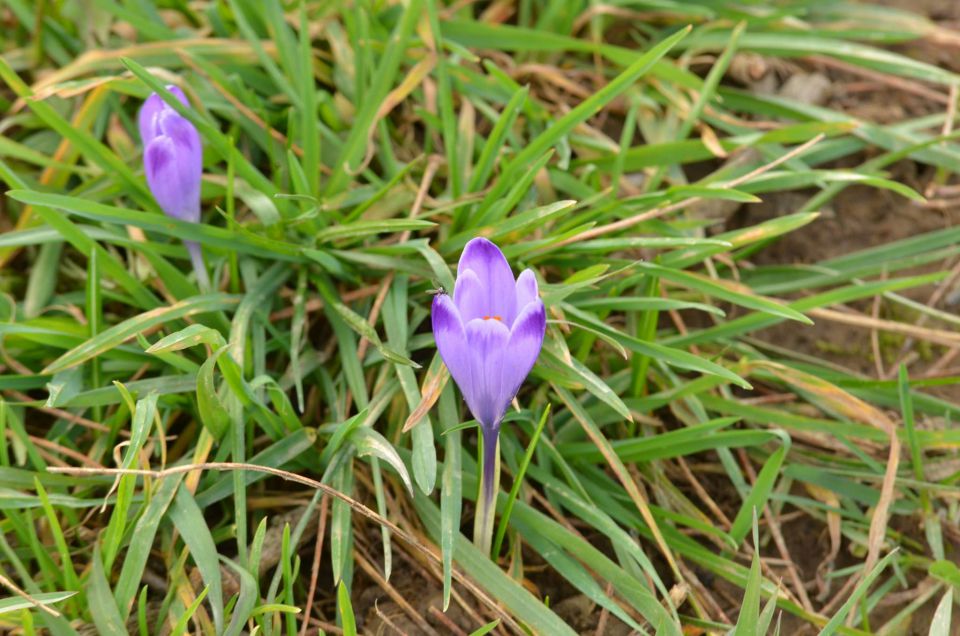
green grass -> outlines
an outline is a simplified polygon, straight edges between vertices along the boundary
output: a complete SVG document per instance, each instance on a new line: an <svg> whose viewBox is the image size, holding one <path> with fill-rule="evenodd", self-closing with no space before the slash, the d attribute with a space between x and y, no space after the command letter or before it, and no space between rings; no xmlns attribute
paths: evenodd
<svg viewBox="0 0 960 636"><path fill-rule="evenodd" d="M4 0L0 63L0 411L0 628L26 634L297 634L303 626L347 635L376 629L375 597L388 619L447 634L440 610L465 633L577 634L563 601L582 595L590 604L589 630L617 620L642 633L789 633L803 624L825 634L897 633L909 624L935 635L950 633L952 598L960 583L949 528L955 526L960 406L937 395L958 378L926 373L960 338L951 308L925 302L960 254L960 231L930 231L808 264L759 260L777 239L820 222L848 186L878 191L904 209L924 199L889 169L904 160L943 185L960 169L960 144L944 128L946 107L890 125L748 89L736 69L751 58L781 69L807 68L812 54L947 97L960 75L902 54L895 45L940 32L924 18L865 3L692 1L459 3L224 0L206 3L111 0L44 2ZM475 235L496 240L515 268L536 270L549 318L543 353L504 425L495 560L468 542L476 492L477 432L436 351L429 325L430 289L451 287L459 251ZM155 89L195 124L205 142L202 225L163 217L144 181L135 112ZM856 365L763 339L776 324L797 332L842 318L869 334L875 298L882 331L899 335L879 346L894 375L863 374ZM738 228L701 212L710 204L747 205L796 193L797 208L758 224ZM201 294L191 272L183 239L201 243L216 289ZM184 89L194 108L186 110L162 88L173 81ZM911 599L889 612L890 599Z"/></svg>

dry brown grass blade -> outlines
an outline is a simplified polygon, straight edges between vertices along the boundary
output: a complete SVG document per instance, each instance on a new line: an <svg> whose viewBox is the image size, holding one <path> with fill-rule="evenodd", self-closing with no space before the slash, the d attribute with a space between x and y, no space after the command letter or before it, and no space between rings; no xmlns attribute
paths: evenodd
<svg viewBox="0 0 960 636"><path fill-rule="evenodd" d="M305 636L309 623L316 591L319 572L322 554L322 547L324 539L329 508L329 497L325 495L321 498L317 535L315 539L314 553L311 567L310 580L307 598L304 608L303 619L299 636Z"/></svg>
<svg viewBox="0 0 960 636"><path fill-rule="evenodd" d="M206 462L213 447L215 439L204 426L200 432L196 446L194 450L193 463L201 463ZM202 474L198 472L189 474L185 478L184 483L187 489L191 494L195 494ZM119 476L114 483L114 489L119 482Z"/></svg>
<svg viewBox="0 0 960 636"><path fill-rule="evenodd" d="M5 576L0 573L0 584L8 589L17 596L27 601L42 611L52 616L57 617L61 616L60 612L53 608L36 599Z"/></svg>
<svg viewBox="0 0 960 636"><path fill-rule="evenodd" d="M805 483L804 486L808 493L819 501L835 509L826 512L827 525L830 542L830 549L817 568L817 575L818 583L823 582L818 600L824 601L829 588L825 583L823 575L830 572L836 559L840 552L842 539L842 519L840 513L835 511L840 509L841 503L836 493L810 483Z"/></svg>
<svg viewBox="0 0 960 636"><path fill-rule="evenodd" d="M404 543L399 543L395 553L413 570L418 573L426 580L431 580L437 585L442 585L443 577L441 570L433 560L422 558L422 554L418 552L414 554L408 551ZM453 588L450 593L454 603L461 609L478 625L482 625L487 622L457 589Z"/></svg>
<svg viewBox="0 0 960 636"><path fill-rule="evenodd" d="M431 367L425 375L421 389L422 399L415 409L411 412L402 429L402 433L406 433L416 426L430 410L434 406L450 377L449 372L445 365L441 364L435 373Z"/></svg>
<svg viewBox="0 0 960 636"><path fill-rule="evenodd" d="M191 607L198 597L195 587L202 590L203 586L199 576L199 571L195 569L196 575L193 581L190 576L179 576L179 584L175 587L176 595L185 607ZM215 633L214 624L206 607L201 603L196 608L190 620L197 628L193 631L198 634ZM171 613L167 618L166 622L170 631L177 624L178 617Z"/></svg>
<svg viewBox="0 0 960 636"><path fill-rule="evenodd" d="M601 611L595 632L596 636L603 636L609 616L609 609L605 606ZM609 596L613 593L613 587L612 583L608 582L605 591L606 595Z"/></svg>
<svg viewBox="0 0 960 636"><path fill-rule="evenodd" d="M883 546L891 506L896 496L895 486L901 451L901 444L895 430L891 427L890 434L890 445L886 468L880 492L880 498L874 510L868 534L868 553L862 569L862 576L866 576L873 568L879 559L880 552ZM851 612L851 617L856 613Z"/></svg>
<svg viewBox="0 0 960 636"><path fill-rule="evenodd" d="M468 634L464 631L448 617L438 607L431 605L428 611L433 618L438 622L442 623L444 627L448 630L448 633L454 636L468 636Z"/></svg>
<svg viewBox="0 0 960 636"><path fill-rule="evenodd" d="M5 393L23 403L10 405L28 407L39 412L45 413L73 424L95 431L102 433L108 433L111 429L107 426L62 409L44 406L42 400L37 400L21 392L14 390L10 390ZM130 432L125 430L120 430L118 436L130 439Z"/></svg>
<svg viewBox="0 0 960 636"><path fill-rule="evenodd" d="M821 319L853 326L895 333L947 347L955 347L960 346L960 333L937 329L921 327L906 323L874 318L860 314L853 314L825 308L816 308L806 312L809 317Z"/></svg>
<svg viewBox="0 0 960 636"><path fill-rule="evenodd" d="M124 69L121 59L131 58L145 65L149 65L173 55L170 43L166 41L157 41L113 49L100 49L90 50L79 56L71 63L45 75L31 87L34 92L43 92L50 86L81 77L89 73L103 73L109 70ZM208 38L186 38L177 40L177 49L205 55L228 58L237 63L246 61L253 62L257 60L256 53L248 42L238 39ZM271 56L276 56L276 45L271 41L264 41L259 44Z"/></svg>
<svg viewBox="0 0 960 636"><path fill-rule="evenodd" d="M679 566L684 575L685 582L692 588L695 593L689 595L689 599L698 612L713 619L722 621L728 624L734 623L724 611L720 604L710 591L699 579L695 571L688 567L681 559Z"/></svg>
<svg viewBox="0 0 960 636"><path fill-rule="evenodd" d="M677 464L680 468L687 482L693 489L695 493L700 500L715 517L715 522L719 523L720 527L725 530L729 530L732 524L730 520L713 499L690 469L683 456L677 458Z"/></svg>
<svg viewBox="0 0 960 636"><path fill-rule="evenodd" d="M510 76L517 82L522 84L524 79L531 77L542 79L581 99L585 99L591 95L592 91L585 87L578 84L563 74L557 67L538 63L528 63L517 66L510 71Z"/></svg>
<svg viewBox="0 0 960 636"><path fill-rule="evenodd" d="M949 105L949 97L942 92L931 88L919 82L870 69L827 56L814 55L805 58L818 65L838 70L862 77L897 90L916 95L935 103Z"/></svg>
<svg viewBox="0 0 960 636"><path fill-rule="evenodd" d="M360 567L380 588L384 590L391 599L411 620L417 624L424 633L432 636L437 634L436 630L424 619L396 589L393 585L382 576L379 570L371 561L370 557L356 546L354 552L356 562Z"/></svg>
<svg viewBox="0 0 960 636"><path fill-rule="evenodd" d="M370 130L371 137L375 134L376 123L387 115L411 93L433 69L437 62L437 57L436 53L430 53L416 64L405 76L402 82L387 95L377 112Z"/></svg>

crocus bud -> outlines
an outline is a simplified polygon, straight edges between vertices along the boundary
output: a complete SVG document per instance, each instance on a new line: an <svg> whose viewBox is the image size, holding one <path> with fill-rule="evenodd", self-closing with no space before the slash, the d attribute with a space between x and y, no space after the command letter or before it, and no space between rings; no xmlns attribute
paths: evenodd
<svg viewBox="0 0 960 636"><path fill-rule="evenodd" d="M432 326L439 353L464 397L468 407L481 426L484 453L481 464L481 491L478 498L478 525L475 529L477 545L489 552L497 477L498 435L503 415L539 356L546 328L545 308L539 296L536 278L531 270L524 270L516 280L502 252L495 244L484 238L475 238L466 245L459 262L453 297L443 294L435 296L432 307Z"/></svg>
<svg viewBox="0 0 960 636"><path fill-rule="evenodd" d="M200 214L200 188L202 172L202 150L200 137L194 126L154 93L145 101L139 115L139 128L144 147L144 167L148 184L152 193L163 211L168 215L180 220L198 222ZM167 86L168 90L176 96L185 106L190 106L182 92L177 86Z"/></svg>
<svg viewBox="0 0 960 636"><path fill-rule="evenodd" d="M144 103L139 114L139 129L144 148L144 168L148 185L155 199L166 215L183 221L196 222L200 221L200 193L202 173L202 149L200 136L193 124L178 113L153 92ZM209 283L199 244L192 241L185 241L201 289L209 289ZM185 106L190 107L186 97L177 86L166 86Z"/></svg>

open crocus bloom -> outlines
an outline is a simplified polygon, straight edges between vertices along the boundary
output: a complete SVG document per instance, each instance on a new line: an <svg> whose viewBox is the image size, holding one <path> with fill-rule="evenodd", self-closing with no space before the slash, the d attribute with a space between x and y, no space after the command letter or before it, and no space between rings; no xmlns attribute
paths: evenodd
<svg viewBox="0 0 960 636"><path fill-rule="evenodd" d="M485 238L475 238L466 245L460 259L453 297L443 294L435 296L432 308L432 326L439 353L461 391L470 410L482 427L482 458L479 463L480 475L474 531L475 543L482 552L490 554L499 472L498 434L502 418L540 353L546 326L545 308L538 295L538 286L533 272L525 269L516 280L503 254L497 246Z"/></svg>
<svg viewBox="0 0 960 636"><path fill-rule="evenodd" d="M466 245L459 262L453 297L441 293L435 297L432 309L432 325L439 353L460 389L471 412L483 427L485 435L492 432L495 439L502 417L539 355L544 337L546 320L544 306L538 295L538 286L533 271L525 269L516 280L500 248L485 238L475 238Z"/></svg>

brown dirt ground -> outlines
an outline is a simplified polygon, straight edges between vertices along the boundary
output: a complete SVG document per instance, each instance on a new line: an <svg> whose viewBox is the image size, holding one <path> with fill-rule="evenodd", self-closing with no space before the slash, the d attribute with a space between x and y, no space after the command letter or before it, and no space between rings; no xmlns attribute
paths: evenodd
<svg viewBox="0 0 960 636"><path fill-rule="evenodd" d="M943 210L922 208L892 193L856 186L843 191L828 209L822 211L823 216L808 226L790 234L754 257L753 262L759 265L778 264L809 264L954 225L960 222L960 207L954 206ZM820 320L815 325L798 329L795 325L781 324L760 332L760 338L781 347L822 358L856 372L876 377L878 373L869 330ZM742 211L742 226L755 225L787 211L780 208L796 203L795 195L788 193L773 197ZM902 352L903 338L885 334L880 336L881 363L888 378ZM877 317L898 320L910 319L903 308L881 303ZM927 302L936 289L932 286L900 292L913 300ZM953 267L955 263L947 262L900 272L896 276L914 275ZM959 387L942 387L939 391L942 397L960 399ZM910 368L912 373L920 372L937 358L926 357ZM855 309L870 314L872 302L853 303ZM940 303L937 308L948 310L953 309Z"/></svg>
<svg viewBox="0 0 960 636"><path fill-rule="evenodd" d="M893 193L859 186L848 188L829 204L817 221L788 235L752 258L755 264L811 263L955 225L960 221L960 205L953 204L935 208L919 206ZM872 377L879 375L868 330L820 321L813 326L799 329L790 325L779 325L761 333L759 337L780 347L809 354ZM842 82L856 80L830 70L829 75L833 83L828 105L869 121L887 123L942 110L942 106L914 95L902 93L893 101L890 91L881 87L855 92L843 91ZM825 526L809 518L801 518L781 526L790 552L807 581L830 548ZM763 203L743 207L730 222L745 227L795 210L810 193L782 193L766 197ZM920 12L944 26L960 27L960 3L953 0L888 0L882 4ZM924 44L900 46L900 52L952 70L960 70L958 51ZM922 193L927 193L935 175L932 170L905 160L890 168L890 177L907 184ZM901 633L927 635L937 598L919 609ZM902 353L902 339L885 339L880 352L887 375ZM904 605L893 604L874 613L872 625L879 625L896 614ZM796 634L816 633L810 628L784 616L783 633ZM926 302L935 289L931 287L903 292L914 300ZM960 386L938 388L937 395L955 401L960 399ZM955 262L939 263L901 275L940 270L956 266ZM911 368L911 373L923 372L935 359L919 358ZM890 307L881 306L880 317L905 319L904 315L889 315ZM843 548L836 567L844 567L844 560L854 561ZM951 633L960 635L960 618L954 617ZM898 528L920 536L919 528ZM869 304L856 307L869 312ZM940 309L955 310L940 303Z"/></svg>

